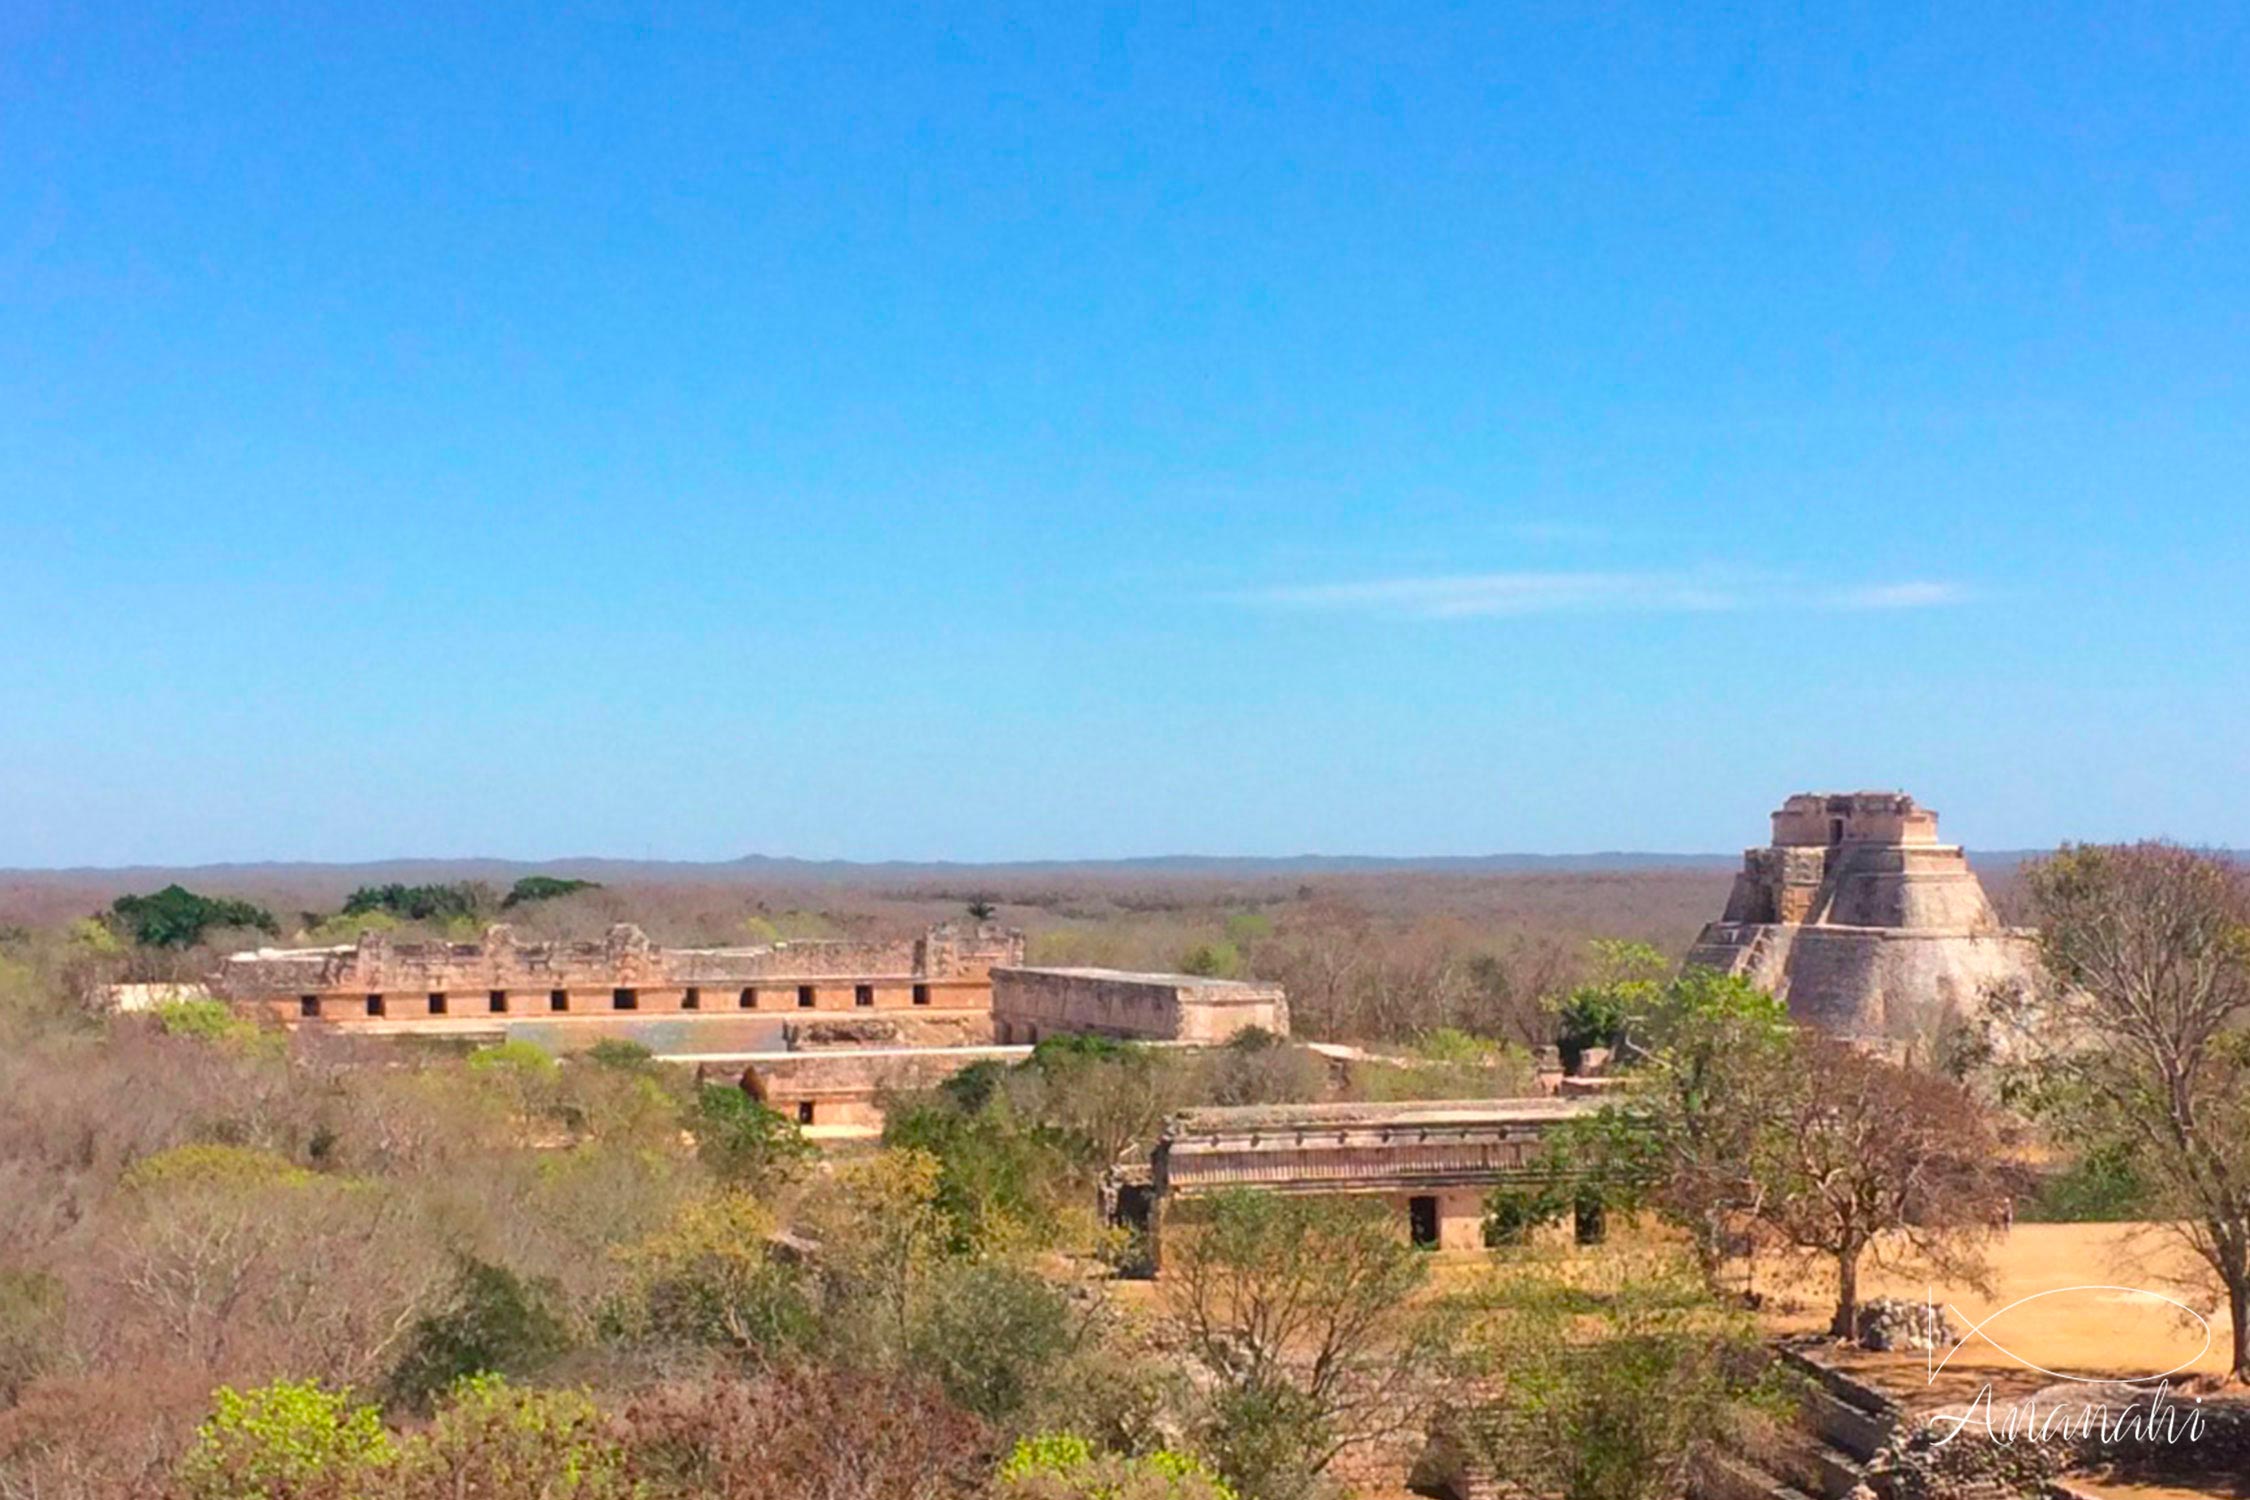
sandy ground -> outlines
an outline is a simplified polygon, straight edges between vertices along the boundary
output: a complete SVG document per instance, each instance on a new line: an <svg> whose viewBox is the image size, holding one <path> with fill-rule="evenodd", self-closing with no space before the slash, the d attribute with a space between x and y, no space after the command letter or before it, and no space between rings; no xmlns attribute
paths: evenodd
<svg viewBox="0 0 2250 1500"><path fill-rule="evenodd" d="M1825 1354L1918 1411L1968 1401L1988 1382L1997 1402L2055 1385L2055 1376L2026 1367L2025 1360L2071 1375L2134 1379L2184 1364L2172 1380L2179 1389L2210 1388L2224 1371L2230 1333L2223 1307L2209 1314L2210 1347L2205 1348L2205 1326L2152 1293L2196 1303L2197 1296L2179 1287L2196 1264L2183 1248L2151 1225L2017 1225L1988 1247L1992 1285L1984 1290L1872 1266L1862 1270L1860 1295L1932 1300L1951 1309L1956 1327L1981 1326L1933 1378L1924 1353L1876 1354L1835 1346ZM1793 1270L1774 1264L1760 1267L1755 1284L1766 1300L1764 1324L1777 1334L1817 1333L1825 1330L1833 1300L1833 1278L1820 1269ZM2074 1480L2074 1485L2108 1500L2250 1500L2250 1477L2232 1491ZM1459 1289L1486 1273L1490 1263L1483 1255L1447 1255L1438 1262L1431 1292ZM1549 1267L1565 1276L1588 1265L1588 1253L1555 1243ZM1126 1282L1113 1286L1127 1304L1150 1308L1161 1299L1156 1285ZM1626 1254L1648 1246L1630 1229L1611 1250Z"/></svg>
<svg viewBox="0 0 2250 1500"><path fill-rule="evenodd" d="M1828 1356L1917 1409L1968 1402L1988 1382L1998 1403L2053 1386L2052 1376L2026 1368L2023 1359L2072 1375L2145 1376L2186 1363L2172 1381L2183 1389L2210 1388L2225 1369L2231 1334L2223 1307L2210 1313L2208 1349L2204 1325L2149 1293L2163 1293L2194 1305L2199 1297L2178 1284L2191 1279L2195 1261L2177 1242L2149 1225L2019 1225L1989 1248L1993 1282L1989 1290L1938 1283L1927 1290L1933 1301L1953 1306L1956 1324L1981 1326L1933 1379L1924 1354L1875 1354L1839 1348ZM1834 1280L1826 1276L1761 1278L1776 1331L1817 1332L1824 1329ZM2125 1483L2074 1475L2072 1485L2105 1500L2240 1500L2250 1496L2250 1475L2228 1489ZM1922 1299L1925 1281L1916 1275L1879 1271L1862 1275L1862 1294ZM2134 1289L2064 1291L2081 1285Z"/></svg>
<svg viewBox="0 0 2250 1500"><path fill-rule="evenodd" d="M2224 1307L2210 1313L2210 1348L2202 1325L2155 1294L2197 1301L2177 1284L2195 1265L2183 1248L2151 1225L2018 1225L1989 1245L1990 1289L1927 1281L1921 1274L1868 1266L1861 1273L1861 1297L1892 1296L1950 1306L1956 1326L1981 1325L1932 1381L1922 1353L1879 1355L1838 1348L1837 1359L1918 1407L1965 1399L1988 1379L1998 1395L2052 1386L2056 1378L2027 1367L2025 1360L2071 1376L2145 1377L2184 1363L2176 1385L2222 1374L2230 1337ZM1754 1285L1765 1298L1765 1325L1777 1333L1816 1333L1825 1330L1833 1300L1833 1277L1823 1268L1793 1269L1776 1262L1759 1266ZM1492 1263L1481 1255L1446 1255L1437 1261L1432 1293L1457 1289L1486 1274ZM1589 1264L1588 1252L1570 1248L1564 1235L1549 1247L1548 1269L1564 1276ZM1112 1288L1127 1304L1149 1306L1161 1299L1153 1283L1120 1282ZM1612 1242L1611 1253L1634 1254L1649 1248L1641 1233L1627 1229ZM2065 1290L2105 1286L2124 1290Z"/></svg>
<svg viewBox="0 0 2250 1500"><path fill-rule="evenodd" d="M2223 1375L2231 1335L2223 1307L2209 1313L2209 1348L2204 1325L2157 1294L2196 1304L2198 1295L2181 1287L2195 1263L2178 1242L2151 1226L2102 1224L2028 1224L2015 1227L1990 1247L1992 1286L1986 1290L1880 1269L1862 1273L1862 1297L1885 1295L1952 1306L1957 1325L1978 1327L1932 1383L1924 1355L1857 1355L1847 1360L1872 1380L1917 1405L1964 1399L1989 1378L1998 1394L2055 1383L2025 1362L2070 1375L2139 1378L2181 1366L2175 1384ZM1759 1277L1776 1331L1817 1332L1825 1327L1834 1281L1828 1275L1781 1275L1778 1270Z"/></svg>

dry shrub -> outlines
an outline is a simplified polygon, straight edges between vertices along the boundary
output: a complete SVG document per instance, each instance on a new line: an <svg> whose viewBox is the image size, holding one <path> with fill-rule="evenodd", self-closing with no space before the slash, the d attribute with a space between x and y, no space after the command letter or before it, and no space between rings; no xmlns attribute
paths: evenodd
<svg viewBox="0 0 2250 1500"><path fill-rule="evenodd" d="M894 1375L798 1364L748 1379L719 1377L657 1386L626 1403L614 1426L637 1474L661 1489L716 1500L766 1500L785 1495L798 1500L964 1500L979 1493L991 1466L990 1435L975 1418L948 1403L934 1388Z"/></svg>
<svg viewBox="0 0 2250 1500"><path fill-rule="evenodd" d="M206 1374L174 1365L145 1364L126 1373L40 1381L26 1388L14 1406L0 1412L0 1500L106 1500L159 1493L171 1464L205 1413L211 1384Z"/></svg>

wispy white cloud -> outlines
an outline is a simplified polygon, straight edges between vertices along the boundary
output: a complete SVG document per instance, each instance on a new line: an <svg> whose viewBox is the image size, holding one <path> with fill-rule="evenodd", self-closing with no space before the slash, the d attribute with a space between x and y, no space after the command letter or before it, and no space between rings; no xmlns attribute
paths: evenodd
<svg viewBox="0 0 2250 1500"><path fill-rule="evenodd" d="M1970 596L1968 590L1957 584L1943 581L1921 580L1864 585L1835 591L1826 602L1830 608L1860 610L1907 609L1942 606L1965 602Z"/></svg>
<svg viewBox="0 0 2250 1500"><path fill-rule="evenodd" d="M1567 613L1667 612L1686 613L1791 608L1836 611L1892 610L1935 607L1961 602L1969 596L1958 584L1934 580L1901 580L1815 587L1787 577L1710 571L1515 571L1494 573L1395 578L1269 587L1230 594L1231 601L1258 607L1446 619Z"/></svg>

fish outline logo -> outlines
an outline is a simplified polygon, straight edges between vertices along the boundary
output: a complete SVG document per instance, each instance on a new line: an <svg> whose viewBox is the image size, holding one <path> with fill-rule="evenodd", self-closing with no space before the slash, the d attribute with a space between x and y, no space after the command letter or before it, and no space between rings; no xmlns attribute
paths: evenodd
<svg viewBox="0 0 2250 1500"><path fill-rule="evenodd" d="M2214 1345L2215 1335L2209 1318L2178 1298L2144 1288L2110 1284L2077 1284L2031 1293L1987 1314L1983 1319L1971 1322L1966 1313L1948 1303L1941 1309L1961 1319L1968 1329L1939 1359L1934 1339L1926 1354L1926 1384L1933 1384L1937 1375L1972 1338L1982 1337L1989 1345L2026 1368L2062 1381L2097 1385L2118 1384L2133 1386L2159 1383L2197 1363ZM1990 1325L2024 1304L2074 1292L2110 1292L2151 1298L2167 1304L2192 1318L2203 1332L2203 1345L2193 1354L2168 1369L2153 1374L2123 1378L2077 1374L2049 1368L2019 1354L1986 1331ZM1925 1305L1934 1327L1939 1307L1934 1301L1932 1289L1925 1287Z"/></svg>

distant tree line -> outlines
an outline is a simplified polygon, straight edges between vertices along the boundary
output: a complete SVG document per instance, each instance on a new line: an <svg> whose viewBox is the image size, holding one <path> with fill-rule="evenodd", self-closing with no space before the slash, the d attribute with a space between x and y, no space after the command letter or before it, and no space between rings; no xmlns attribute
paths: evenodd
<svg viewBox="0 0 2250 1500"><path fill-rule="evenodd" d="M279 928L274 916L265 909L243 900L206 897L174 884L148 895L129 895L116 899L109 910L113 925L134 942L148 948L184 949L198 945L208 930L227 928L248 929L278 936Z"/></svg>
<svg viewBox="0 0 2250 1500"><path fill-rule="evenodd" d="M541 876L520 878L505 895L497 898L490 886L478 881L416 885L393 883L360 887L347 898L341 910L347 916L379 911L404 921L443 921L484 915L602 887L595 881Z"/></svg>
<svg viewBox="0 0 2250 1500"><path fill-rule="evenodd" d="M154 893L125 895L114 900L102 920L107 929L144 949L183 950L200 946L209 933L236 930L279 936L282 929L271 911L247 900L202 895L174 883ZM340 913L347 917L380 914L404 921L441 923L475 918L602 887L596 881L531 875L517 881L503 897L481 882L411 885L396 883L362 886L346 897ZM306 926L318 925L319 913L305 913Z"/></svg>

